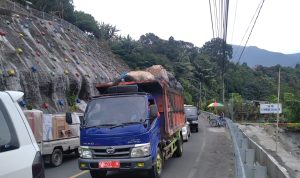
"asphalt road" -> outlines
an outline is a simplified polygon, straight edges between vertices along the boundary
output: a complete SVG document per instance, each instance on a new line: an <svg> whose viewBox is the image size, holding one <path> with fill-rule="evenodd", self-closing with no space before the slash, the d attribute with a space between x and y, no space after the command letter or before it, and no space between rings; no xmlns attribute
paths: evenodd
<svg viewBox="0 0 300 178"><path fill-rule="evenodd" d="M198 133L193 133L188 142L185 142L184 147L184 152L182 158L172 158L165 162L162 178L234 178L234 160L233 145L228 130L224 128L211 128L206 120L201 117L199 123L200 128ZM65 157L64 164L57 168L53 168L46 166L46 178L90 178L89 171L79 171L77 164L77 159L72 156ZM107 178L150 178L143 173L110 172Z"/></svg>

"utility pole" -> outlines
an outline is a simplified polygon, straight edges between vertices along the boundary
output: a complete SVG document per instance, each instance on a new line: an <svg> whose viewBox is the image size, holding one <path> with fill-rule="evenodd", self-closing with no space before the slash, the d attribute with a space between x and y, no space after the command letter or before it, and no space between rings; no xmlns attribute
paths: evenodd
<svg viewBox="0 0 300 178"><path fill-rule="evenodd" d="M234 100L233 93L231 93L231 118L233 122L234 120Z"/></svg>
<svg viewBox="0 0 300 178"><path fill-rule="evenodd" d="M278 138L278 132L279 118L279 109L280 95L280 73L281 71L279 67L278 78L278 91L277 106L277 117L276 132L276 151L277 153Z"/></svg>
<svg viewBox="0 0 300 178"><path fill-rule="evenodd" d="M224 72L222 75L222 99L223 105L225 102L225 87L224 76Z"/></svg>
<svg viewBox="0 0 300 178"><path fill-rule="evenodd" d="M199 86L200 84L199 88L200 87L199 100L199 109L201 109L202 100L201 96L202 90L202 85L200 80Z"/></svg>

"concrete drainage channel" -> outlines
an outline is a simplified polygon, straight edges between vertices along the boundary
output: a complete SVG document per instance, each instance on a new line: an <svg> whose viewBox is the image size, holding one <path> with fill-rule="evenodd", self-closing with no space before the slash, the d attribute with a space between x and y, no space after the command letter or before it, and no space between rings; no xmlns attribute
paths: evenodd
<svg viewBox="0 0 300 178"><path fill-rule="evenodd" d="M246 136L230 119L226 119L228 127L229 128L234 145L235 153L236 177L237 178L291 178L288 174L286 169L279 165L277 161L271 156L261 147L258 145L251 139Z"/></svg>

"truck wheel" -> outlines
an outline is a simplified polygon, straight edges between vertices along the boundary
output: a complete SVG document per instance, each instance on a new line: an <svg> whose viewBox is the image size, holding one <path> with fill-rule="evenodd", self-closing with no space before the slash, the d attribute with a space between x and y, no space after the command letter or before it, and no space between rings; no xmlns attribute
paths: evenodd
<svg viewBox="0 0 300 178"><path fill-rule="evenodd" d="M63 153L61 149L60 148L56 148L52 153L50 159L50 164L55 167L57 167L61 165L63 160Z"/></svg>
<svg viewBox="0 0 300 178"><path fill-rule="evenodd" d="M155 163L152 167L153 168L149 170L149 174L150 178L160 178L162 173L163 164L163 160L162 155L159 148L157 148L157 151Z"/></svg>
<svg viewBox="0 0 300 178"><path fill-rule="evenodd" d="M107 171L99 170L90 170L90 174L92 178L97 178L106 177Z"/></svg>
<svg viewBox="0 0 300 178"><path fill-rule="evenodd" d="M79 149L77 147L74 151L75 156L78 157L80 156L79 151Z"/></svg>
<svg viewBox="0 0 300 178"><path fill-rule="evenodd" d="M183 153L183 143L182 136L180 136L180 138L175 142L177 143L175 143L177 148L174 154L175 154L176 157L181 157Z"/></svg>
<svg viewBox="0 0 300 178"><path fill-rule="evenodd" d="M196 132L199 132L198 127L196 127Z"/></svg>

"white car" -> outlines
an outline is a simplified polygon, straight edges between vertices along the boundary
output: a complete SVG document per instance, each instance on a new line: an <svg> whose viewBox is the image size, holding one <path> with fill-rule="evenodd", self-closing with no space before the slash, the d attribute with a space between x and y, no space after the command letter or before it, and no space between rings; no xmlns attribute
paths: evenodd
<svg viewBox="0 0 300 178"><path fill-rule="evenodd" d="M182 134L183 140L187 142L189 138L191 135L190 126L188 122L187 121L185 125L182 129Z"/></svg>
<svg viewBox="0 0 300 178"><path fill-rule="evenodd" d="M0 169L0 178L44 178L44 167L42 157L34 136L25 116L19 106L18 101L23 96L22 92L11 91L3 92L0 91L0 160L1 164Z"/></svg>

